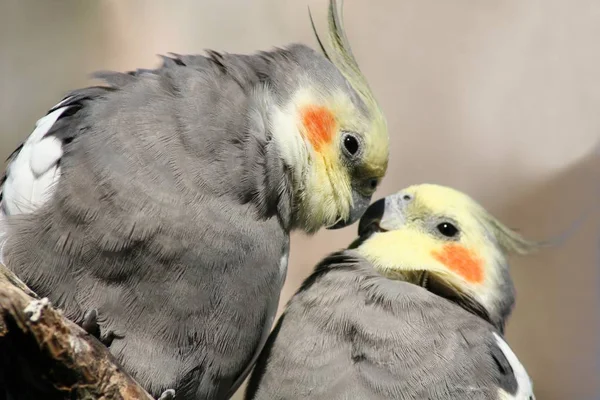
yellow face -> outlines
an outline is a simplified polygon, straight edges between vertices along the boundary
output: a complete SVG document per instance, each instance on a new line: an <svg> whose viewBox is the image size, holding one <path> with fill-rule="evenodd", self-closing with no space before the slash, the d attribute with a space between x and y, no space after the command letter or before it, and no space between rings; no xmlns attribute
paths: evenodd
<svg viewBox="0 0 600 400"><path fill-rule="evenodd" d="M372 205L361 221L361 234L367 238L360 239L357 251L374 264L377 269L385 275L412 281L422 280L424 272L460 294L475 299L485 307L491 307L502 294L499 289L506 276L505 250L510 250L510 245L503 249L500 245L518 239L514 231L507 237L509 231L469 197L455 190L446 187L425 184L413 186L385 198L382 203Z"/></svg>
<svg viewBox="0 0 600 400"><path fill-rule="evenodd" d="M366 209L376 188L385 174L388 162L389 144L386 122L382 112L352 52L343 27L341 12L336 1L330 0L328 12L328 29L329 45L327 50L317 32L313 21L313 30L324 57L323 62L311 56L311 62L299 61L305 71L312 71L295 79L299 81L291 100L283 109L276 110L271 122L277 129L281 154L291 171L294 194L293 225L311 234L323 226L333 229L344 227L358 220Z"/></svg>
<svg viewBox="0 0 600 400"><path fill-rule="evenodd" d="M371 197L385 174L387 168L389 143L385 120L380 112L370 112L368 118L363 111L358 109L345 92L322 93L312 90L301 90L296 95L288 112L294 120L300 143L290 136L289 146L302 147L305 151L293 150L295 154L302 154L301 158L296 160L296 170L302 172L296 176L294 186L300 203L297 209L297 218L305 230L309 232L315 231L324 226L331 226L340 221L350 223L358 220L370 202Z"/></svg>

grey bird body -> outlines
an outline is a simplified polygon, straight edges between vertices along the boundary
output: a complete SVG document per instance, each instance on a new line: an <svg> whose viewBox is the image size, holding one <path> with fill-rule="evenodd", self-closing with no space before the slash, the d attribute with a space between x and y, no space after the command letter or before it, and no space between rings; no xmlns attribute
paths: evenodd
<svg viewBox="0 0 600 400"><path fill-rule="evenodd" d="M170 62L159 70L132 75L116 74L107 76L111 88L91 88L75 92L60 107L67 108L48 133L62 140L65 152L60 160L61 175L51 200L32 213L15 215L8 220L8 239L3 248L5 263L39 295L46 296L75 322L82 322L86 310L97 309L102 331L124 336L112 342L110 349L130 372L155 395L168 388L177 388L178 399L222 398L242 372L258 345L263 331L269 329L285 274L291 215L291 194L286 172L267 129L256 124L253 91L258 81L258 70L247 58L230 56L226 73L214 59L194 58L191 68Z"/></svg>
<svg viewBox="0 0 600 400"><path fill-rule="evenodd" d="M269 339L252 375L246 396L247 400L286 399L334 400L345 399L451 400L530 399L516 396L523 387L520 365L512 359L514 355L490 323L454 303L412 283L390 280L375 270L370 262L353 250L345 250L324 259L291 300Z"/></svg>

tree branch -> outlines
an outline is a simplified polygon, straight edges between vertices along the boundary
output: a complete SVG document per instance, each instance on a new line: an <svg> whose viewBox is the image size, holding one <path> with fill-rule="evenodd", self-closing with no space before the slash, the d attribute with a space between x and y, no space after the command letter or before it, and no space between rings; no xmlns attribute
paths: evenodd
<svg viewBox="0 0 600 400"><path fill-rule="evenodd" d="M43 399L47 400L80 399L152 400L151 396L124 371L105 346L74 323L64 317L60 311L53 308L47 299L41 299L11 272L4 265L0 264L0 400Z"/></svg>

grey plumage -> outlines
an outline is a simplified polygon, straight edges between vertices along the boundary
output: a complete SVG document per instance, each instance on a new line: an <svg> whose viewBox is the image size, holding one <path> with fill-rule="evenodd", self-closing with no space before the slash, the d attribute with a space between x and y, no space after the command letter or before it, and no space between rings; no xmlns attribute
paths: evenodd
<svg viewBox="0 0 600 400"><path fill-rule="evenodd" d="M517 382L510 363L497 344L494 335L495 329L491 324L457 305L417 285L384 277L374 270L373 266L353 249L331 255L321 262L292 299L273 331L251 377L246 396L247 400L280 399L370 399L421 399L438 400L461 399L499 399L499 387L512 396L517 392Z"/></svg>
<svg viewBox="0 0 600 400"><path fill-rule="evenodd" d="M126 85L76 91L66 104L73 112L60 118L49 133L68 142L61 163L62 173L53 200L33 214L11 218L9 238L4 248L6 263L41 296L47 296L73 320L81 323L85 311L97 307L102 329L125 336L111 345L111 350L135 377L155 395L168 388L177 388L178 398L223 398L256 347L267 317L268 302L276 302L283 279L279 272L279 260L287 250L291 216L291 199L285 169L270 142L269 132L252 125L246 110L251 109L251 89L258 78L249 74L242 83L215 69L198 70L181 66L166 66L153 72L145 72L126 82L119 73L108 77L109 83ZM258 299L252 308L239 299Z"/></svg>

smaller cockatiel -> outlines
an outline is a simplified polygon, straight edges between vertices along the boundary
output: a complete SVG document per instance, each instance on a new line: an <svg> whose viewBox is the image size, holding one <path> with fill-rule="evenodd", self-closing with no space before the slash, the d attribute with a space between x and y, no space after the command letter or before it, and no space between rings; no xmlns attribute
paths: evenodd
<svg viewBox="0 0 600 400"><path fill-rule="evenodd" d="M373 203L359 222L359 238L346 250L332 254L323 260L290 301L272 333L251 377L246 396L247 400L287 399L332 400L340 399L455 400L534 400L532 383L524 368L503 338L504 325L514 305L514 289L507 262L508 252L525 253L538 246L507 228L467 195L446 187L426 184L413 186Z"/></svg>

